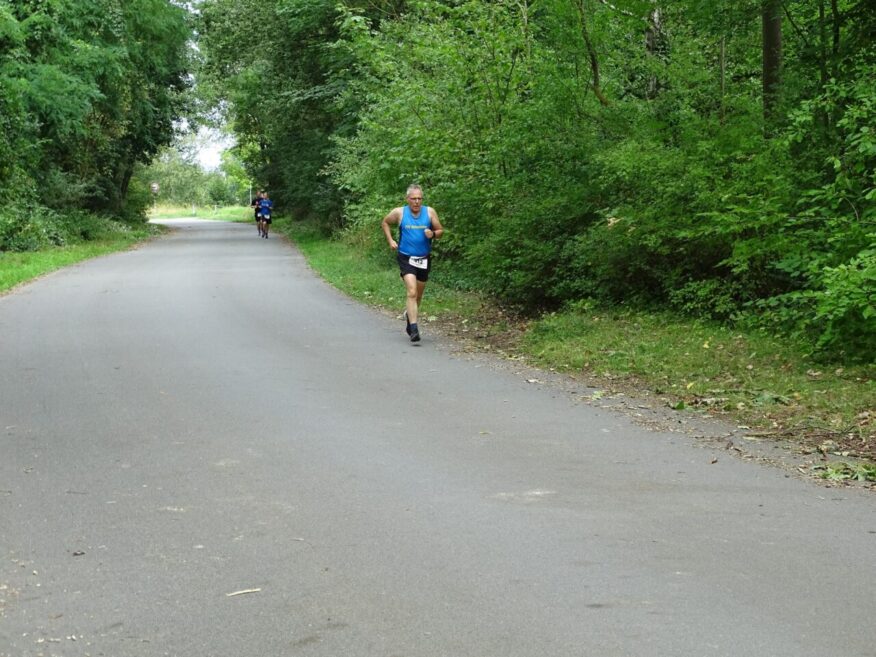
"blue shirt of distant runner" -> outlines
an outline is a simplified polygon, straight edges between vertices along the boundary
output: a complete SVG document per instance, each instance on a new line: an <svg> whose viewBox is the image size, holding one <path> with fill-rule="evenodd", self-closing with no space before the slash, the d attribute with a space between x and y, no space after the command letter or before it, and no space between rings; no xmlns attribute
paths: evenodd
<svg viewBox="0 0 876 657"><path fill-rule="evenodd" d="M259 206L262 216L271 216L271 209L273 205L272 200L262 198L259 202Z"/></svg>

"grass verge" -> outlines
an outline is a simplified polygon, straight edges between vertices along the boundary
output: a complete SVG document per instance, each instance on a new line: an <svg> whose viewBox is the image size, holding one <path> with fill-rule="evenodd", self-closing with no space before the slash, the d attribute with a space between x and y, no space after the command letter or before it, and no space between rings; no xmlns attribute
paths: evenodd
<svg viewBox="0 0 876 657"><path fill-rule="evenodd" d="M149 219L186 218L197 218L224 221L252 221L254 216L251 208L243 206L216 207L169 205L157 205L150 210L148 214Z"/></svg>
<svg viewBox="0 0 876 657"><path fill-rule="evenodd" d="M715 323L697 321L668 314L582 309L546 316L534 323L523 339L523 349L539 364L567 372L589 372L610 387L644 389L663 398L675 409L702 411L757 428L751 434L759 437L798 440L803 449L847 456L854 455L876 461L876 407L876 378L873 366L821 366L800 355L791 344L757 332L740 332Z"/></svg>
<svg viewBox="0 0 876 657"><path fill-rule="evenodd" d="M0 252L0 295L18 285L60 268L91 258L123 250L160 232L157 227L146 225L132 227L120 227L119 232L104 236L99 240L30 252Z"/></svg>
<svg viewBox="0 0 876 657"><path fill-rule="evenodd" d="M820 462L811 473L833 481L842 479L876 481L875 468L831 461L836 458L854 458L876 464L876 366L821 365L805 358L793 345L761 333L736 331L721 325L662 313L635 312L582 306L534 319L518 318L482 296L461 292L440 284L440 276L430 283L423 309L424 320L446 332L487 349L500 352L585 381L600 394L647 395L680 412L708 414L736 423L753 439L786 441L802 454L813 454ZM329 282L351 296L369 304L399 312L403 306L403 293L392 257L377 261L351 245L325 237L312 224L281 219L274 224L295 241L314 269Z"/></svg>
<svg viewBox="0 0 876 657"><path fill-rule="evenodd" d="M292 222L284 217L274 220L273 228L285 234L295 241L315 271L327 281L350 296L372 305L401 313L404 308L404 289L400 281L394 258L388 251L385 261L370 258L341 241L325 237L313 224L305 222ZM428 306L424 308L426 322L434 322L441 318L446 321L476 316L487 307L487 300L474 294L469 294L436 284L430 283L428 294Z"/></svg>

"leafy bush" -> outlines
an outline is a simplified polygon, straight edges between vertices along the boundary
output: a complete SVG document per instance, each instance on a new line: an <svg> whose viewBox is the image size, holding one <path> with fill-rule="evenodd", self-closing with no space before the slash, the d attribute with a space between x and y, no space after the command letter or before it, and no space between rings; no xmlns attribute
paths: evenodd
<svg viewBox="0 0 876 657"><path fill-rule="evenodd" d="M824 289L815 294L816 305L814 322L821 327L817 344L819 348L831 353L847 353L876 360L876 234L871 248L863 251L849 263L825 269Z"/></svg>
<svg viewBox="0 0 876 657"><path fill-rule="evenodd" d="M786 141L791 148L816 140L825 142L818 151L825 154L825 167L800 195L798 206L803 210L785 224L784 240L776 250L774 269L783 272L795 283L784 291L774 286L765 290L753 307L768 314L758 322L795 334L808 342L822 357L872 361L876 354L876 254L876 154L876 92L871 84L876 72L876 52L870 50L846 70L844 80L831 80L821 94L805 102L793 114ZM828 116L833 123L833 130L826 135L822 127ZM773 231L771 238L775 243L779 231Z"/></svg>
<svg viewBox="0 0 876 657"><path fill-rule="evenodd" d="M65 232L57 220L57 216L52 211L40 208L34 210L11 206L0 209L0 251L12 251L16 252L35 251L52 246L64 245L65 241Z"/></svg>
<svg viewBox="0 0 876 657"><path fill-rule="evenodd" d="M731 281L708 279L710 280L690 281L669 293L669 300L672 305L688 315L719 320L727 320L739 311L739 299L742 295L739 285Z"/></svg>
<svg viewBox="0 0 876 657"><path fill-rule="evenodd" d="M126 229L124 224L105 217L82 211L70 211L63 213L40 207L32 208L25 212L15 206L4 206L0 211L0 251L9 252L36 251L52 247L101 239Z"/></svg>

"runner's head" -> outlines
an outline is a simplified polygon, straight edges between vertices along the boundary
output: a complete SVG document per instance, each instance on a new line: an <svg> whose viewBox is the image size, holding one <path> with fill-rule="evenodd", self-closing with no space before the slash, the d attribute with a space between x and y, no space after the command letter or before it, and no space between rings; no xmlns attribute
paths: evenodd
<svg viewBox="0 0 876 657"><path fill-rule="evenodd" d="M413 184L408 187L406 194L406 200L412 211L417 212L419 211L423 204L423 194L422 189L419 185Z"/></svg>

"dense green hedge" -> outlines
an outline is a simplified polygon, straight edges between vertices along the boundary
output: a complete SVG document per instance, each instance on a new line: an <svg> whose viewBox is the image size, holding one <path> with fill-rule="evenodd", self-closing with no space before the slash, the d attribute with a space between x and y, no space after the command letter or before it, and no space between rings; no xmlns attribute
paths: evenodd
<svg viewBox="0 0 876 657"><path fill-rule="evenodd" d="M5 234L29 244L45 231L46 216L86 217L80 210L123 217L142 215L143 197L131 189L133 172L138 163L148 162L174 135L174 123L186 112L185 91L189 83L191 26L188 12L178 3L161 0L0 0L0 203L23 212L24 217L5 210ZM8 228L33 219L34 227Z"/></svg>
<svg viewBox="0 0 876 657"><path fill-rule="evenodd" d="M125 229L125 223L84 211L67 211L63 213L44 208L31 209L7 206L0 208L0 252L19 252L36 251L57 246L63 246L101 239L117 234Z"/></svg>

